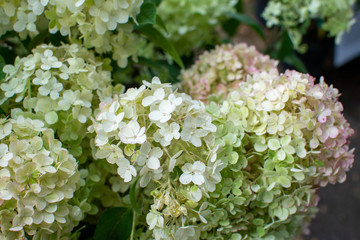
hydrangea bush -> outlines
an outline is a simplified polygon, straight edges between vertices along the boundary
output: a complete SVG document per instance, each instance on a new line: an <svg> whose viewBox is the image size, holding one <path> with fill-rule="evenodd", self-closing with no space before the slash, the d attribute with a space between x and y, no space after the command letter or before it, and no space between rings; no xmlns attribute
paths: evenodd
<svg viewBox="0 0 360 240"><path fill-rule="evenodd" d="M322 78L318 84L310 75L292 71L280 74L277 69L278 62L260 53L253 46L224 44L204 53L194 65L177 76L180 70L154 46L162 48L180 66L184 65L175 48L182 54L188 54L209 43L214 44L218 39L214 34L224 17L245 21L261 35L261 28L253 21L240 13L241 3L235 0L220 1L128 0L59 1L55 0L8 0L0 2L0 35L5 37L0 43L0 66L5 65L0 73L0 115L0 155L0 239L78 239L81 231L91 235L91 227L96 224L93 239L179 239L183 240L210 239L262 239L271 240L292 239L307 230L307 225L317 211L317 189L330 183L343 182L354 158L348 139L353 132L343 115L338 90L326 84ZM326 7L320 0L307 1L308 6L297 3L297 8L286 12L288 1L271 0L265 13L269 26L283 24L288 28L293 42L299 45L299 25L306 28L311 18L322 18L326 20L322 27L335 35L343 31L350 23L349 1L330 2ZM181 79L180 85L163 84L157 76L151 82L143 81L141 87L134 87L139 74L155 75L159 72L172 79ZM21 52L30 51L26 57L17 56L14 65L4 53L11 52L22 46ZM64 43L54 42L52 34L59 32ZM115 83L132 79L125 94L123 85ZM128 62L130 56L136 61L137 51L141 57L138 63ZM338 19L339 14L345 16L344 22Z"/></svg>
<svg viewBox="0 0 360 240"><path fill-rule="evenodd" d="M329 33L332 37L336 36L337 42L339 42L343 33L349 30L355 21L353 17L354 15L352 8L356 0L307 0L303 1L291 0L270 0L263 13L263 17L266 19L268 27L277 26L282 26L288 30L291 39L296 48L300 46L302 39L302 35L304 35L309 26L312 19L319 19L322 21L321 28Z"/></svg>
<svg viewBox="0 0 360 240"><path fill-rule="evenodd" d="M33 117L44 120L46 124L56 131L61 140L65 142L78 157L81 153L81 149L80 145L87 127L86 125L92 113L97 107L100 101L110 100L114 91L122 91L122 86L114 87L111 86L111 74L104 58L104 64L96 59L93 52L86 49L76 44L55 47L51 45L41 45L34 49L29 56L22 58L17 58L14 65L7 65L3 68L6 75L0 86L2 91L0 97L2 103L7 102L5 109L9 113L11 109L13 117L20 114Z"/></svg>
<svg viewBox="0 0 360 240"><path fill-rule="evenodd" d="M227 44L218 46L213 50L204 52L192 66L180 75L181 84L184 92L190 94L193 98L206 101L210 93L213 94L227 93L229 89L236 88L239 82L246 80L247 75L251 75L260 72L276 69L278 62L269 58L269 56L259 53L254 46L249 46L244 43L235 45Z"/></svg>
<svg viewBox="0 0 360 240"><path fill-rule="evenodd" d="M19 1L11 0L9 1L3 1L0 5L0 13L2 21L2 25L0 25L0 36L10 30L16 31L23 39L28 35L35 37L40 31L49 29L50 33L55 33L58 31L64 36L68 36L75 42L77 38L81 38L84 46L88 48L95 48L96 52L101 53L111 53L114 60L116 60L121 67L126 67L128 56L135 56L140 37L132 32L133 28L129 23L130 19L135 19L140 10L143 0L117 0L113 1L103 0L88 1L82 0L59 1L55 0L45 1L36 0L32 1L23 0Z"/></svg>
<svg viewBox="0 0 360 240"><path fill-rule="evenodd" d="M79 207L71 203L80 175L77 169L76 159L61 146L61 142L55 139L53 129L45 128L43 121L20 117L16 119L0 119L0 211L1 239L24 239L31 235L35 239L59 238L69 236L75 224L81 217L81 211Z"/></svg>

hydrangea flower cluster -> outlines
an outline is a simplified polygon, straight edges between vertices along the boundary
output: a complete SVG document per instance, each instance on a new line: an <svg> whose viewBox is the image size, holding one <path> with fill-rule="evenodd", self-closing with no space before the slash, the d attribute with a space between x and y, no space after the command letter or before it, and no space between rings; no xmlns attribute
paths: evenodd
<svg viewBox="0 0 360 240"><path fill-rule="evenodd" d="M213 123L217 126L216 141L222 148L217 157L229 165L221 172L222 180L216 187L216 191L210 193L214 205L221 203L222 213L226 220L212 218L206 226L221 229L221 233L228 237L235 231L243 237L247 236L251 239L290 239L302 231L303 219L309 219L315 214L310 206L316 206L318 199L315 191L319 186L323 187L328 183L343 182L353 162L353 150L349 150L349 143L348 138L353 132L342 114L343 109L341 103L337 101L339 91L328 85L321 79L319 84L314 84L314 78L306 74L302 74L295 71L286 71L283 75L274 70L270 72L261 72L248 77L247 81L239 83L239 88L229 93L225 101L217 103L213 102L207 105L207 109L217 121ZM202 234L203 239L213 239L208 235Z"/></svg>
<svg viewBox="0 0 360 240"><path fill-rule="evenodd" d="M149 226L149 230L157 240L160 233L180 235L184 232L184 226L188 226L202 220L202 215L197 213L198 209L205 209L205 205L198 205L200 200L209 197L209 193L215 191L215 185L221 181L220 171L225 165L215 157L218 149L214 144L214 133L217 129L212 123L212 119L201 102L191 99L188 95L172 92L170 84L162 84L156 76L151 83L145 81L141 87L128 89L126 93L119 95L115 95L112 102L101 102L100 110L89 129L96 132L95 142L97 159L106 159L107 162L116 166L118 175L121 179L114 179L113 190L121 191L122 188L138 179L140 187L148 189L154 199L151 209L146 216L146 221Z"/></svg>
<svg viewBox="0 0 360 240"><path fill-rule="evenodd" d="M43 121L20 117L16 119L0 119L0 222L1 228L0 239L26 239L29 235L36 239L47 239L51 237L60 238L69 235L74 226L81 216L81 209L70 203L76 189L80 175L77 169L77 163L74 157L68 153L54 137L54 133L51 129L45 128Z"/></svg>
<svg viewBox="0 0 360 240"><path fill-rule="evenodd" d="M221 22L221 17L227 12L231 12L235 11L234 7L238 0L200 0L196 1L188 0L167 0L160 3L158 10L158 14L166 23L166 27L170 38L174 44L177 50L181 54L187 54L193 49L197 49L205 44L214 40L215 34L213 34L214 28L217 25Z"/></svg>
<svg viewBox="0 0 360 240"><path fill-rule="evenodd" d="M235 45L227 44L217 46L214 50L204 52L195 63L192 67L182 72L180 77L183 88L182 90L190 95L194 98L199 100L206 101L209 95L214 94L227 93L229 89L237 88L239 82L246 80L247 75L265 71L269 72L277 67L278 61L270 59L269 56L259 53L254 46L249 46L244 43Z"/></svg>
<svg viewBox="0 0 360 240"><path fill-rule="evenodd" d="M329 36L336 36L337 43L339 42L343 33L349 30L352 25L355 21L353 17L354 13L352 7L356 0L306 0L302 1L292 0L270 0L263 13L263 17L266 19L268 28L277 25L284 26L289 31L289 35L295 47L299 48L302 38L302 36L305 32L310 24L311 19L320 19L323 21L321 28L329 32Z"/></svg>
<svg viewBox="0 0 360 240"><path fill-rule="evenodd" d="M0 14L2 21L0 28L0 36L9 30L14 30L19 33L21 37L34 36L41 30L47 29L47 25L51 33L56 33L58 30L64 36L68 36L74 39L82 38L84 45L88 48L95 48L97 53L112 52L113 59L117 60L119 66L124 67L127 65L127 58L136 54L136 46L139 41L139 37L132 32L132 25L128 23L130 19L135 19L140 10L143 0L97 0L93 1L77 0L64 1L52 0L43 1L37 0L33 1L23 0L19 1L11 0L9 1L3 1L0 6Z"/></svg>
<svg viewBox="0 0 360 240"><path fill-rule="evenodd" d="M111 86L111 72L106 70L106 65L96 60L94 53L78 45L75 44L56 47L49 45L41 45L34 49L31 55L23 58L17 58L14 65L6 65L3 70L7 75L0 85L1 91L1 103L7 102L6 106L9 113L10 108L14 117L18 115L25 115L34 118L42 119L49 126L56 131L61 140L67 143L74 153L81 153L80 144L87 127L86 124L93 111L98 105L99 101L111 100L112 93L117 89L122 90L122 85L115 88ZM25 112L19 109L13 110L17 107L29 110Z"/></svg>

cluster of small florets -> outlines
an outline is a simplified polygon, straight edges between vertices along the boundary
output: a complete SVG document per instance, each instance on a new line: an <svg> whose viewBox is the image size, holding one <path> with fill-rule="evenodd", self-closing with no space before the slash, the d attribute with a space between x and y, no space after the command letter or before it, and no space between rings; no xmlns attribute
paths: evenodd
<svg viewBox="0 0 360 240"><path fill-rule="evenodd" d="M270 0L263 13L263 15L267 22L267 26L270 27L278 25L283 26L289 31L289 35L295 47L299 47L302 40L302 36L306 31L312 19L320 19L325 22L321 23L321 28L329 32L329 36L336 36L339 43L342 34L346 31L348 31L355 21L353 18L354 13L352 7L356 0L306 0L302 1L292 0Z"/></svg>
<svg viewBox="0 0 360 240"><path fill-rule="evenodd" d="M160 3L158 10L158 14L164 21L171 40L180 54L187 54L193 49L197 49L205 44L214 40L215 34L213 33L215 26L221 22L221 17L223 17L226 12L233 12L237 0L209 0L205 1L203 0L199 1L185 0L167 0Z"/></svg>
<svg viewBox="0 0 360 240"><path fill-rule="evenodd" d="M133 182L138 178L140 187L149 189L154 199L151 206L151 211L147 213L146 220L149 226L148 230L152 231L155 239L158 233L181 235L186 226L193 224L202 219L198 212L199 207L204 210L204 206L199 204L200 200L208 197L208 193L215 190L215 185L221 181L220 171L224 165L216 157L217 149L214 144L214 133L217 129L212 123L212 119L201 102L191 99L188 95L172 92L170 84L162 84L158 78L153 78L151 83L144 81L144 85L139 88L132 88L122 95L115 95L112 102L101 102L100 110L89 130L96 132L95 143L97 149L95 155L97 159L104 159L117 167L117 172L121 179L114 179L112 189L119 192L126 190L126 186Z"/></svg>
<svg viewBox="0 0 360 240"><path fill-rule="evenodd" d="M278 76L264 73L255 75L245 83L240 85L239 92L248 97L248 101L251 106L255 106L255 110L265 114L264 118L259 118L257 125L265 127L262 131L268 134L278 135L279 138L272 140L268 139L259 146L263 146L267 145L269 149L277 151L277 158L282 161L285 155L290 154L288 147L284 147L284 138L288 135L292 138L287 145L292 146L295 150L297 156L304 159L311 159L310 164L316 167L317 176L314 183L323 186L329 183L343 182L346 177L345 172L349 170L353 162L353 151L349 149L349 143L348 139L353 133L353 131L344 117L342 113L343 109L342 104L338 101L339 93L337 89L327 85L322 77L319 84L314 84L314 78L309 75L299 73L295 71L288 71ZM262 135L258 131L257 135Z"/></svg>
<svg viewBox="0 0 360 240"><path fill-rule="evenodd" d="M132 33L132 25L128 23L131 18L135 19L140 10L143 0L100 0L90 1L80 0L60 1L56 0L42 1L38 0L32 1L22 0L20 1L4 1L0 6L0 11L2 22L0 29L0 35L3 35L6 31L14 29L24 39L27 35L34 36L40 32L37 30L45 30L48 28L51 33L56 33L58 30L64 36L68 36L74 39L82 38L84 45L88 48L95 48L97 53L111 52L114 59L118 61L119 66L124 67L127 65L127 58L136 54L136 46L139 37Z"/></svg>
<svg viewBox="0 0 360 240"><path fill-rule="evenodd" d="M349 149L348 137L353 133L342 114L342 105L337 100L339 94L337 90L325 84L322 78L319 84L314 84L314 80L311 76L293 71L287 71L281 75L275 70L269 73L265 72L255 74L248 77L246 82L241 82L238 89L230 92L225 101L218 103L212 102L207 105L207 110L217 120L213 122L217 126L216 143L222 146L218 156L227 166L221 173L222 180L216 187L216 191L210 193L212 204L222 204L222 216L226 216L226 221L212 217L206 226L216 228L218 233L230 238L232 232L254 239L264 238L275 239L290 239L301 232L302 219L309 219L313 214L312 206L316 206L318 200L315 190L319 185L324 186L328 183L343 182L353 162L353 151ZM211 233L202 233L203 239L212 239Z"/></svg>
<svg viewBox="0 0 360 240"><path fill-rule="evenodd" d="M246 80L247 75L265 71L269 72L277 67L278 61L270 59L269 56L259 53L254 46L248 46L244 43L235 45L227 44L217 46L213 51L207 51L201 55L192 67L182 73L180 77L184 92L190 94L193 98L206 101L209 95L214 94L226 93L231 89L237 88L239 82Z"/></svg>
<svg viewBox="0 0 360 240"><path fill-rule="evenodd" d="M11 109L13 117L21 114L34 118L42 119L49 126L56 131L62 141L76 143L71 146L73 153L78 152L78 156L81 152L81 148L79 148L83 134L86 130L86 124L93 111L95 105L96 108L100 100L110 100L114 89L111 85L111 72L103 69L103 63L97 61L92 52L75 44L56 47L49 45L42 45L33 50L32 54L23 58L17 58L14 65L6 65L3 70L7 74L0 86L2 91L1 96L1 103L8 103L2 107L7 107L8 113ZM28 110L24 112L16 107Z"/></svg>
<svg viewBox="0 0 360 240"><path fill-rule="evenodd" d="M77 163L74 157L68 153L67 149L62 148L61 144L58 140L54 139L54 132L50 129L44 127L44 123L39 120L33 120L20 116L15 120L0 119L0 222L1 228L0 239L27 239L28 236L33 236L34 239L48 238L52 235L58 238L70 233L75 224L81 217L81 209L74 205L69 204L72 198L77 185L80 175L77 169Z"/></svg>

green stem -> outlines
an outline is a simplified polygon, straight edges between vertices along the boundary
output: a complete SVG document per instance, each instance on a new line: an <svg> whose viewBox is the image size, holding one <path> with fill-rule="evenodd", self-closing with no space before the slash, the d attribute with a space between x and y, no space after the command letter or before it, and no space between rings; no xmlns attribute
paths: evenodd
<svg viewBox="0 0 360 240"><path fill-rule="evenodd" d="M136 213L134 209L133 210L133 214L132 229L130 239L130 240L134 240L135 227L136 221Z"/></svg>

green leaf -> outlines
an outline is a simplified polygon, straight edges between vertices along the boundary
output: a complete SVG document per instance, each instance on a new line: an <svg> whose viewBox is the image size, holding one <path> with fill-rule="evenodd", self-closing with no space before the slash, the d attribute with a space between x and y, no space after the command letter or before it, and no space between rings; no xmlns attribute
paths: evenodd
<svg viewBox="0 0 360 240"><path fill-rule="evenodd" d="M261 25L257 22L252 19L252 18L245 14L228 12L228 13L225 14L232 19L236 20L247 25L251 28L264 40L265 40L265 37L263 29Z"/></svg>
<svg viewBox="0 0 360 240"><path fill-rule="evenodd" d="M3 67L7 64L6 63L3 57L0 55L0 80L2 80L5 76L6 75L3 71Z"/></svg>
<svg viewBox="0 0 360 240"><path fill-rule="evenodd" d="M222 26L223 30L225 30L227 34L231 37L235 36L235 35L237 32L237 30L240 24L239 21L238 21L234 19L228 19L227 21L223 22Z"/></svg>
<svg viewBox="0 0 360 240"><path fill-rule="evenodd" d="M174 60L180 67L184 69L184 65L181 59L173 45L169 42L169 40L164 37L159 31L152 26L150 25L143 25L137 27L137 30L144 35L158 46L167 52Z"/></svg>
<svg viewBox="0 0 360 240"><path fill-rule="evenodd" d="M244 11L244 7L243 0L238 0L237 4L235 6L236 11L239 13L243 13Z"/></svg>
<svg viewBox="0 0 360 240"><path fill-rule="evenodd" d="M130 209L122 207L115 207L113 208L109 208L104 212L100 218L96 227L94 236L94 240L114 240L112 239L121 240L128 240L131 234L132 228L133 215L133 211Z"/></svg>
<svg viewBox="0 0 360 240"><path fill-rule="evenodd" d="M162 0L145 0L144 3L152 3L156 5L157 6L159 6Z"/></svg>
<svg viewBox="0 0 360 240"><path fill-rule="evenodd" d="M143 3L140 9L140 12L137 17L136 19L138 24L140 25L145 24L150 24L152 25L156 23L156 6L154 3L150 2Z"/></svg>
<svg viewBox="0 0 360 240"><path fill-rule="evenodd" d="M228 19L227 21L223 22L222 27L230 37L236 36L235 35L240 24L241 23L237 20L233 19ZM235 9L237 13L243 13L243 1L241 0L239 0L235 6Z"/></svg>
<svg viewBox="0 0 360 240"><path fill-rule="evenodd" d="M293 66L299 71L305 73L309 72L308 71L303 61L297 56L295 52L292 55L288 56L284 59L284 62Z"/></svg>
<svg viewBox="0 0 360 240"><path fill-rule="evenodd" d="M278 50L276 58L281 61L282 61L287 57L294 54L293 52L294 47L287 31L284 31L281 37L280 45L280 49Z"/></svg>
<svg viewBox="0 0 360 240"><path fill-rule="evenodd" d="M178 68L176 64L170 64L166 61L157 60L153 60L141 57L138 58L138 63L145 66L149 67L152 71L153 75L157 76L164 82L174 83L178 82L178 78L177 78L180 73L180 69Z"/></svg>
<svg viewBox="0 0 360 240"><path fill-rule="evenodd" d="M140 209L138 203L136 199L136 187L139 180L139 176L138 176L134 183L132 185L130 189L130 202L133 208L136 213L141 214Z"/></svg>
<svg viewBox="0 0 360 240"><path fill-rule="evenodd" d="M160 16L158 15L156 15L156 24L160 27L167 33L168 33L166 26L164 22Z"/></svg>

